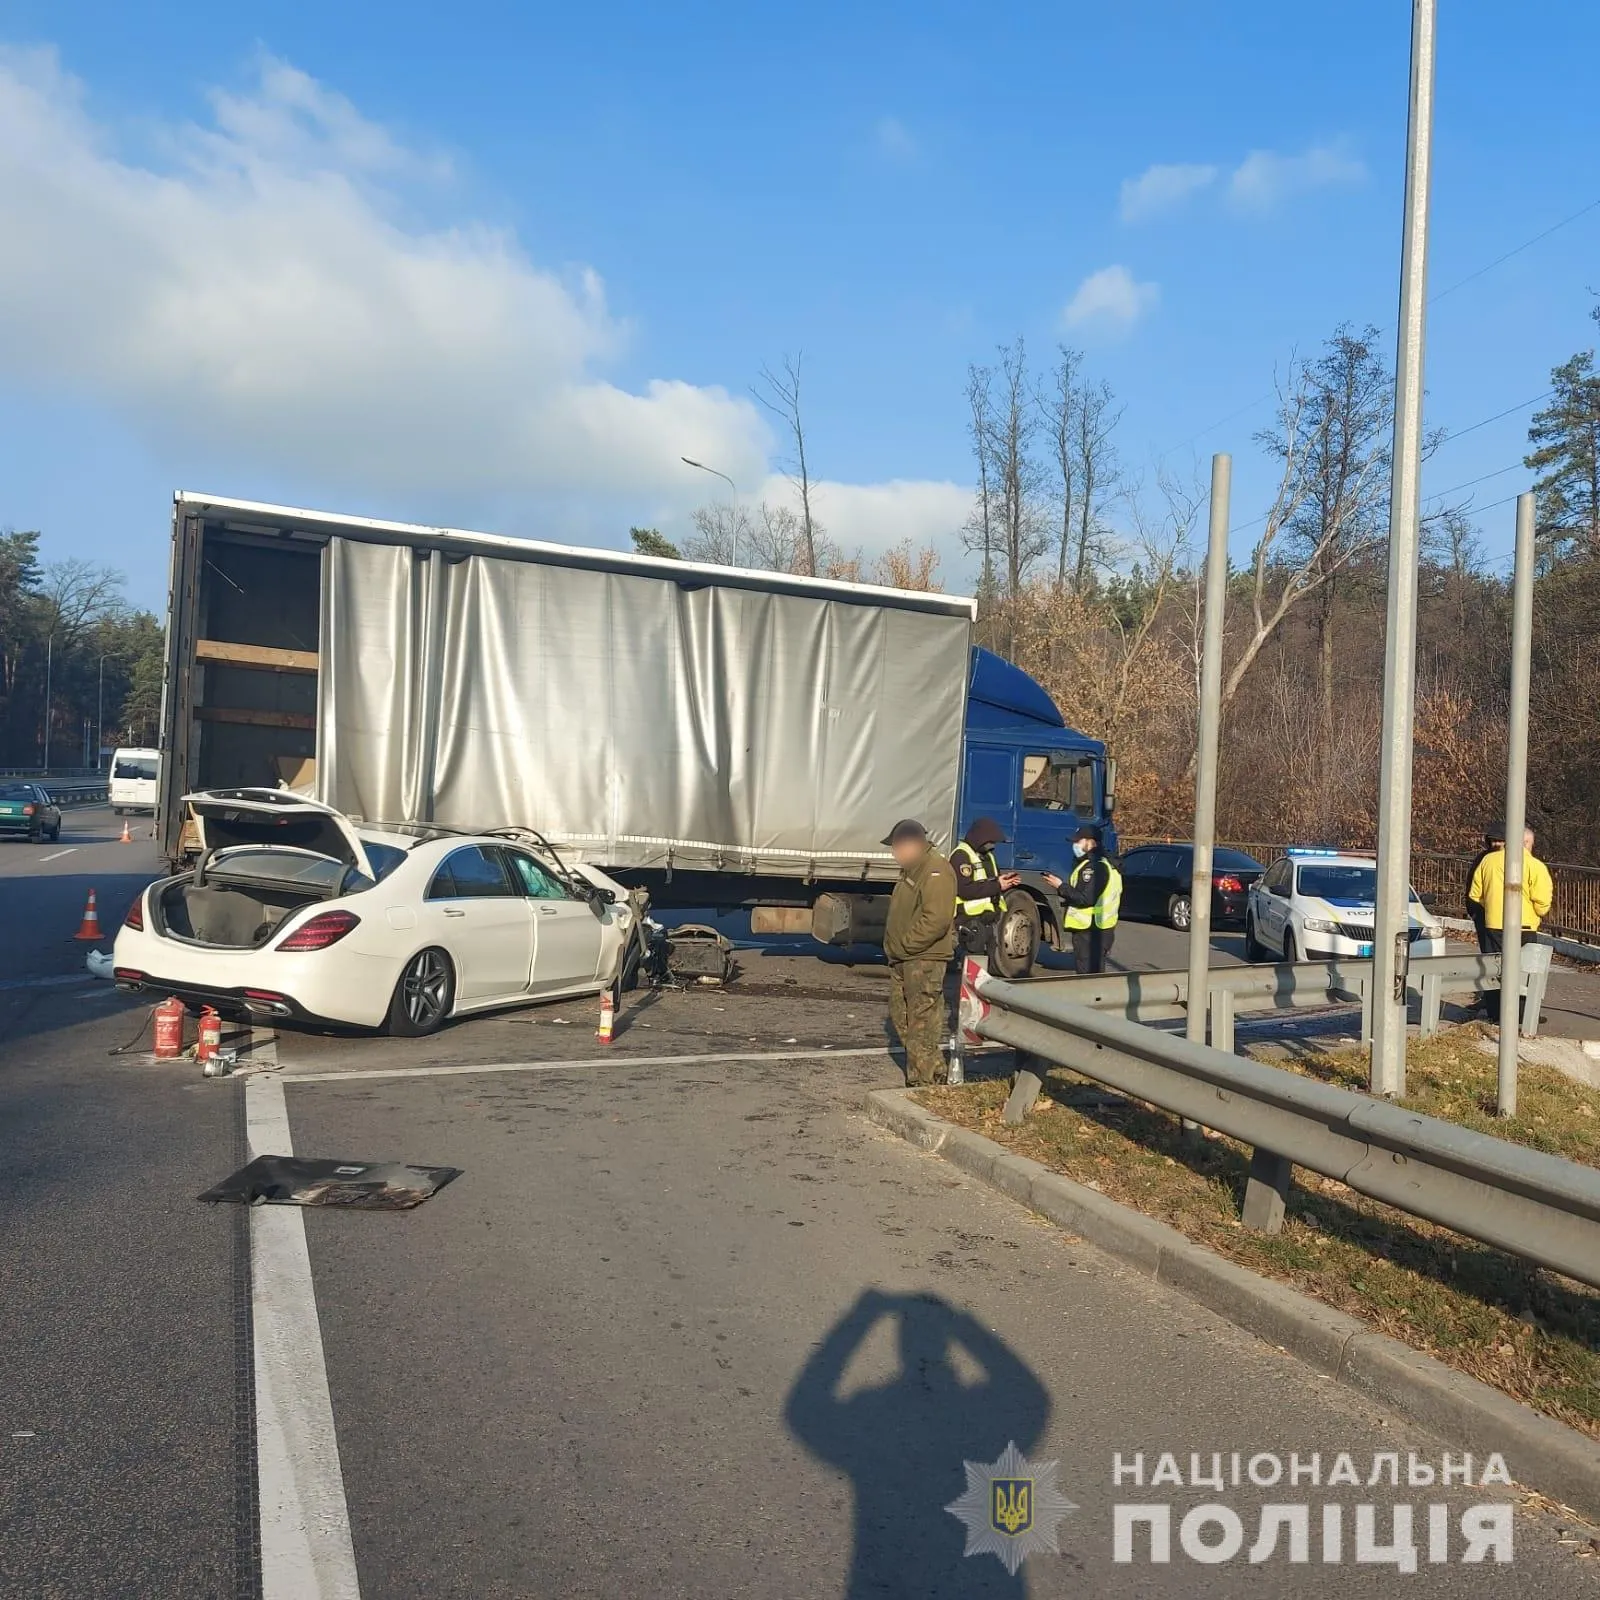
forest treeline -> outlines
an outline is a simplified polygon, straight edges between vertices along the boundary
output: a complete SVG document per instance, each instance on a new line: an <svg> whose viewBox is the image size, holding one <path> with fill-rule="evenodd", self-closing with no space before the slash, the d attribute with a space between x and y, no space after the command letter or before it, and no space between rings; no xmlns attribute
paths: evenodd
<svg viewBox="0 0 1600 1600"><path fill-rule="evenodd" d="M1119 763L1119 826L1127 836L1187 836L1192 824L1206 483L1157 468L1151 481L1132 475L1116 448L1120 408L1108 385L1087 375L1081 353L1064 347L1038 368L1020 339L968 372L964 398L977 480L972 513L960 535L978 560L979 638L1040 680L1074 726L1106 741ZM1277 468L1267 508L1232 506L1235 525L1251 532L1250 552L1229 571L1218 829L1231 840L1369 845L1375 840L1385 623L1393 382L1377 329L1344 327L1279 377L1271 420L1255 439ZM1590 349L1554 368L1520 470L1537 491L1539 559L1531 704L1529 817L1547 859L1600 864L1600 720L1594 703L1600 652L1600 382ZM1419 849L1469 851L1503 807L1510 630L1510 572L1485 560L1477 519L1492 508L1510 526L1509 500L1474 505L1475 480L1509 481L1499 469L1424 501L1414 759L1414 842ZM798 362L785 362L782 393L764 392L793 440L794 506L724 502L701 508L683 557L919 588L942 586L937 550L904 543L872 563L840 550L829 537L806 468ZM651 554L681 553L653 529L634 529L634 546ZM1430 434L1429 454L1449 436Z"/></svg>

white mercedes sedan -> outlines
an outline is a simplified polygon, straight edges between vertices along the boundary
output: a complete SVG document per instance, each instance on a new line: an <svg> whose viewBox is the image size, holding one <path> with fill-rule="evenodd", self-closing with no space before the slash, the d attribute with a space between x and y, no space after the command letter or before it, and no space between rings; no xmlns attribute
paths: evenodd
<svg viewBox="0 0 1600 1600"><path fill-rule="evenodd" d="M203 791L185 797L201 836L194 869L154 883L134 902L114 944L113 966L117 987L211 1005L227 1016L280 1023L336 1024L417 1036L435 1032L450 1017L500 1007L599 993L614 984L631 961L640 918L625 889L593 866L565 863L535 832L514 829L480 834L359 824L328 807L281 790L242 788Z"/></svg>

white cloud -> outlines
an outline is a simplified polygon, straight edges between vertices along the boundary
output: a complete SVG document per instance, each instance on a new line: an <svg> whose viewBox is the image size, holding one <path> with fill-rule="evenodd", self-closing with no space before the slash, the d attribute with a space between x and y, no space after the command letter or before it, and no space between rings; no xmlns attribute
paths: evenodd
<svg viewBox="0 0 1600 1600"><path fill-rule="evenodd" d="M1153 282L1138 282L1126 266L1114 264L1090 274L1080 284L1062 313L1062 323L1067 329L1099 328L1115 332L1127 331L1159 302L1159 286Z"/></svg>
<svg viewBox="0 0 1600 1600"><path fill-rule="evenodd" d="M940 480L895 480L872 484L855 484L824 480L810 483L813 515L845 553L863 552L870 560L907 538L915 545L934 543L945 557L946 569L942 574L947 583L955 581L949 567L956 550L954 537L968 519L974 495L971 487ZM769 475L756 498L776 504L794 504L797 496L789 479L781 475Z"/></svg>
<svg viewBox="0 0 1600 1600"><path fill-rule="evenodd" d="M879 118L874 129L874 142L878 154L886 160L896 163L906 163L914 160L920 152L918 142L905 124L897 117L887 114Z"/></svg>
<svg viewBox="0 0 1600 1600"><path fill-rule="evenodd" d="M1124 180L1120 189L1119 216L1124 223L1139 222L1172 210L1196 192L1212 185L1219 175L1219 168L1208 164L1154 164L1136 178Z"/></svg>
<svg viewBox="0 0 1600 1600"><path fill-rule="evenodd" d="M437 226L408 222L409 180L447 181L448 162L414 152L293 66L263 58L250 92L213 95L214 123L166 130L161 167L123 158L51 51L0 51L0 214L7 218L0 258L0 375L105 404L153 444L371 495L655 494L689 504L698 491L678 457L713 460L744 482L764 474L771 435L749 399L663 377L632 393L602 375L626 345L628 330L608 311L602 280L588 268L558 273L533 264L511 234L469 221Z"/></svg>
<svg viewBox="0 0 1600 1600"><path fill-rule="evenodd" d="M1252 151L1230 175L1227 186L1227 200L1233 209L1244 212L1265 212L1285 199L1316 188L1362 181L1366 176L1365 164L1338 145L1317 145L1298 155L1287 155L1268 150Z"/></svg>

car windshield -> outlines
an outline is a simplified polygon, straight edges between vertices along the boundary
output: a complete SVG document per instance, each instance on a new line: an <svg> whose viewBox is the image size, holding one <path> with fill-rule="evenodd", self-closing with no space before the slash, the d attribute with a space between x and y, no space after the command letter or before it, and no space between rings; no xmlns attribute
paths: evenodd
<svg viewBox="0 0 1600 1600"><path fill-rule="evenodd" d="M0 799L16 799L33 801L36 797L32 787L24 784L11 783L0 785Z"/></svg>
<svg viewBox="0 0 1600 1600"><path fill-rule="evenodd" d="M153 758L136 758L124 756L116 760L111 776L116 779L129 780L154 781L158 775L158 761Z"/></svg>
<svg viewBox="0 0 1600 1600"><path fill-rule="evenodd" d="M1305 896L1365 905L1374 904L1376 893L1376 867L1371 865L1331 863L1300 866L1298 874L1298 892ZM1410 899L1413 904L1421 903L1415 889L1410 889Z"/></svg>

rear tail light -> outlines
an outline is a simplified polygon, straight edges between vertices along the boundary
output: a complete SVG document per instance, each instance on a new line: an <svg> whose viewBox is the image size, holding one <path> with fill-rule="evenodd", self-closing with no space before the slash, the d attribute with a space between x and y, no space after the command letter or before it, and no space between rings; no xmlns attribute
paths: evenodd
<svg viewBox="0 0 1600 1600"><path fill-rule="evenodd" d="M360 919L354 914L342 909L317 914L287 936L276 948L281 952L306 952L322 950L336 943L358 925Z"/></svg>
<svg viewBox="0 0 1600 1600"><path fill-rule="evenodd" d="M35 814L36 808L33 804L25 804L22 809L22 815L29 818Z"/></svg>
<svg viewBox="0 0 1600 1600"><path fill-rule="evenodd" d="M124 919L123 926L136 931L142 931L144 927L143 906L143 898L142 893L134 899Z"/></svg>
<svg viewBox="0 0 1600 1600"><path fill-rule="evenodd" d="M1243 885L1239 877L1224 874L1217 877L1215 881L1216 888L1220 891L1237 893L1243 891Z"/></svg>

